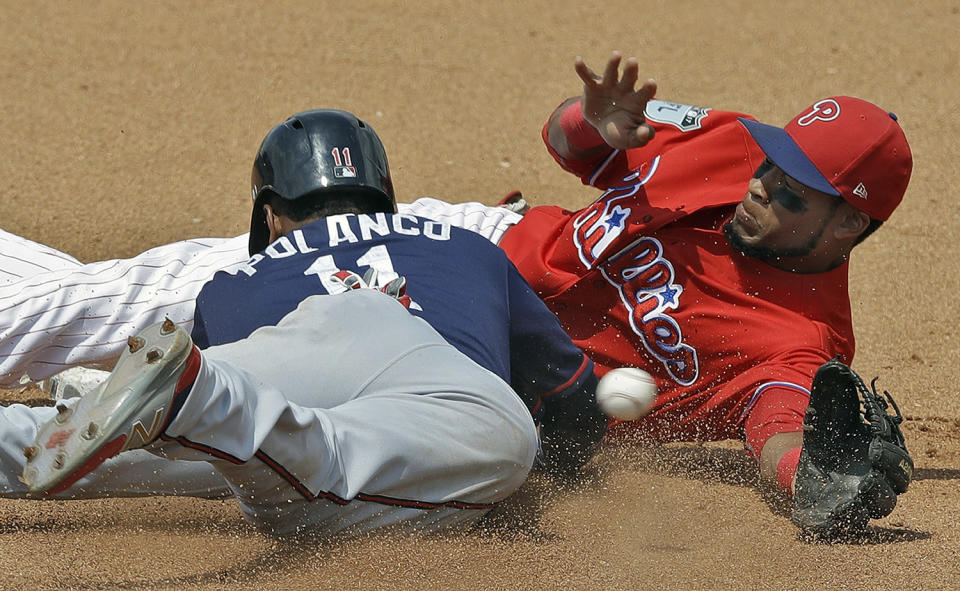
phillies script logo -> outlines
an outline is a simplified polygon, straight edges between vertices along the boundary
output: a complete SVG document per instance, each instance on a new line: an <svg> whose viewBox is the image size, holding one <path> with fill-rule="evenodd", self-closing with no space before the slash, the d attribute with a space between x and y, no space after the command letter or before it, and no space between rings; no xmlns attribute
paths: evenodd
<svg viewBox="0 0 960 591"><path fill-rule="evenodd" d="M696 350L683 342L683 336L679 325L666 311L677 307L683 287L674 283L675 275L672 266L664 257L661 243L652 237L643 237L635 241L600 265L599 269L606 280L618 289L622 302L628 311L631 328L641 339L648 352L661 362L674 381L685 386L693 384L698 376L698 360Z"/></svg>
<svg viewBox="0 0 960 591"><path fill-rule="evenodd" d="M632 202L632 197L638 193L643 185L647 183L656 171L660 160L659 155L651 163L644 177L640 179L641 171L634 172L623 179L624 182L637 181L631 184L609 189L596 201L585 209L573 220L574 234L573 238L582 264L589 269L593 268L604 252L624 231L631 209L628 205Z"/></svg>
<svg viewBox="0 0 960 591"><path fill-rule="evenodd" d="M698 376L698 362L696 350L683 342L682 332L678 324L666 311L677 307L683 288L674 282L675 276L672 266L662 255L663 251L660 242L653 238L643 236L604 261L603 254L625 230L632 210L630 204L634 203L634 197L656 172L659 162L658 156L648 166L622 179L626 185L610 189L574 219L574 240L581 262L589 269L597 267L607 282L617 288L622 302L628 312L631 328L641 339L647 351L661 362L674 381L685 386L693 384Z"/></svg>
<svg viewBox="0 0 960 591"><path fill-rule="evenodd" d="M602 197L580 213L573 221L574 233L574 240L581 262L588 268L592 268L612 242L624 231L631 209L620 205L618 201L629 203L629 199L640 189L640 185L629 187L620 187L608 190Z"/></svg>

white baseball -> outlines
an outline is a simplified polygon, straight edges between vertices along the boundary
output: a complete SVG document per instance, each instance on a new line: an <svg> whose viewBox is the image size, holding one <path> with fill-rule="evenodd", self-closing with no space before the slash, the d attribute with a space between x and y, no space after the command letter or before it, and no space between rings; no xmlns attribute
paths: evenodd
<svg viewBox="0 0 960 591"><path fill-rule="evenodd" d="M609 417L622 420L635 420L647 414L653 405L657 395L657 387L653 377L645 371L637 368L624 367L611 370L600 379L596 392L597 403L601 410Z"/></svg>

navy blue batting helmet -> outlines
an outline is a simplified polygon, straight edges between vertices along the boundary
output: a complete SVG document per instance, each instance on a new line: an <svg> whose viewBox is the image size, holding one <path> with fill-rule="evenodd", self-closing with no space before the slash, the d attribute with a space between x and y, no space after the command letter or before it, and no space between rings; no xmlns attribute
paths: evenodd
<svg viewBox="0 0 960 591"><path fill-rule="evenodd" d="M264 249L269 243L269 230L263 205L268 194L274 194L288 201L348 188L374 196L374 201L382 204L381 212L396 212L396 202L385 150L380 139L372 127L349 112L329 109L300 112L274 128L264 138L254 162L252 174L252 193L254 204L250 230L249 250L251 255Z"/></svg>

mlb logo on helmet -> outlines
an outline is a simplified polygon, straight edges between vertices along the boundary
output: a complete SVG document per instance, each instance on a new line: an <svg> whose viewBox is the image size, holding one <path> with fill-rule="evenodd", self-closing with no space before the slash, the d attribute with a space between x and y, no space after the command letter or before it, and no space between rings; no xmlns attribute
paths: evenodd
<svg viewBox="0 0 960 591"><path fill-rule="evenodd" d="M741 118L742 122L767 156L788 175L804 185L827 194L840 196L875 219L887 220L902 199L911 175L912 157L906 138L895 116L864 100L845 96L838 96L817 101L782 128L772 126Z"/></svg>

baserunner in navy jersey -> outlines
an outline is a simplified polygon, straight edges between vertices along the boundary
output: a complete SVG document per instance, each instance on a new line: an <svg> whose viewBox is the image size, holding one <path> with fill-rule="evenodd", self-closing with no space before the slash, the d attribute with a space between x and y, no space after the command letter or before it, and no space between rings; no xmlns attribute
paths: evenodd
<svg viewBox="0 0 960 591"><path fill-rule="evenodd" d="M200 291L193 333L194 342L201 348L240 340L261 326L274 325L312 294L344 292L345 286L331 277L339 268L362 272L373 267L383 285L401 275L407 279L406 294L412 298L411 312L425 319L442 337L473 360L511 384L532 410L539 408L543 396L571 393L590 400L592 364L562 330L556 318L543 304L499 248L474 232L418 217L382 213L326 216L277 239L235 274L220 272Z"/></svg>
<svg viewBox="0 0 960 591"><path fill-rule="evenodd" d="M35 445L28 449L24 480L38 494L59 494L115 453L141 448L173 459L207 461L225 478L246 516L269 533L356 533L387 525L411 529L438 529L471 522L519 487L538 456L546 469L569 472L588 460L605 431L606 420L593 403L596 380L592 362L576 347L501 251L483 238L440 222L397 213L385 152L373 129L347 112L325 110L299 113L267 134L254 165L250 260L234 273L219 273L200 292L194 326L195 342L171 322L153 325L132 339L107 382L41 426ZM530 413L540 421L542 445Z"/></svg>

